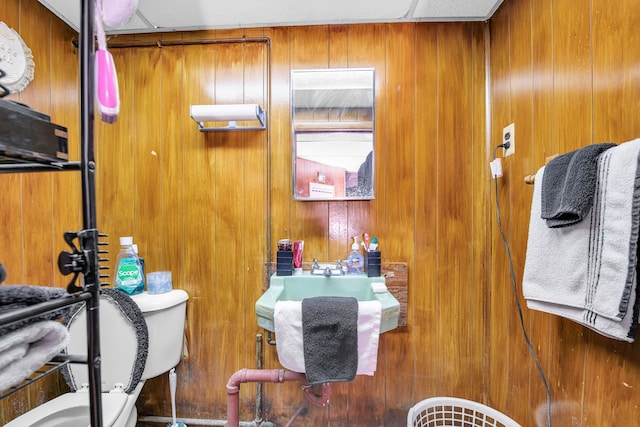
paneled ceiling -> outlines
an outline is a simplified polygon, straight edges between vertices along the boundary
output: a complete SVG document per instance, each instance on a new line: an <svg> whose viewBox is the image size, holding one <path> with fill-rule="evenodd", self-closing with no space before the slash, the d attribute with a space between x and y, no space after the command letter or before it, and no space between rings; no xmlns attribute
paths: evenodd
<svg viewBox="0 0 640 427"><path fill-rule="evenodd" d="M118 28L105 28L106 32L112 34L181 31L211 29L336 24L388 22L453 21L483 21L489 19L504 0L324 0L320 1L290 0L150 0L138 0L138 10L128 23ZM78 32L80 26L80 2L68 0L38 0Z"/></svg>

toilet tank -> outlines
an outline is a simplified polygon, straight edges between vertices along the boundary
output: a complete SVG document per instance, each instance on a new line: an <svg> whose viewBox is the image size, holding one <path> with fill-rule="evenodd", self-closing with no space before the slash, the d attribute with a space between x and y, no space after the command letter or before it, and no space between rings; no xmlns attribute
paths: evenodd
<svg viewBox="0 0 640 427"><path fill-rule="evenodd" d="M178 364L182 355L185 323L186 317L186 303L189 295L183 290L175 289L169 292L160 294L149 294L145 292L131 297L141 309L147 324L149 339L148 355L142 379L152 378L167 372Z"/></svg>

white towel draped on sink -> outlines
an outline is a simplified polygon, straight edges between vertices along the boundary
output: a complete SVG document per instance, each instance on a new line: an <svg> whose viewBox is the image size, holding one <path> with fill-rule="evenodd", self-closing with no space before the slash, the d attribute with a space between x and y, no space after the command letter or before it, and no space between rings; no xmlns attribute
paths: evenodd
<svg viewBox="0 0 640 427"><path fill-rule="evenodd" d="M303 345L302 310L302 301L277 301L274 308L274 322L276 338L276 346L280 363L283 367L292 371L302 373L306 371L305 366ZM376 369L382 306L378 300L371 301L359 301L358 306L358 362L357 375L373 375Z"/></svg>

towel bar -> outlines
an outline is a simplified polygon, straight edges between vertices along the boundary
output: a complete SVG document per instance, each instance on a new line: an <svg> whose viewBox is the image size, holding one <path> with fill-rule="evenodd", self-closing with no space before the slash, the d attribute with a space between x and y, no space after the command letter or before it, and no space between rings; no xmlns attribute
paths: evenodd
<svg viewBox="0 0 640 427"><path fill-rule="evenodd" d="M535 180L535 173L530 175L525 176L524 181L526 184L530 184L530 185L534 184ZM548 156L545 161L545 165L555 158L559 156L559 154L553 154L555 155Z"/></svg>
<svg viewBox="0 0 640 427"><path fill-rule="evenodd" d="M531 185L535 183L535 174L531 174L533 175L529 175L525 176L524 181L527 184L531 184Z"/></svg>

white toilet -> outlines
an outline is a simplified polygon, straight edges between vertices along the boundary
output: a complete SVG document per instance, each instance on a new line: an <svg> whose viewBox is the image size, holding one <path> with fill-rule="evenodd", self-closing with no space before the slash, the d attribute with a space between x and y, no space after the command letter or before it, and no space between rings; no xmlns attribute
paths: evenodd
<svg viewBox="0 0 640 427"><path fill-rule="evenodd" d="M103 289L100 304L101 366L103 427L135 427L137 419L136 401L146 380L165 373L178 364L182 355L187 294L184 290L175 290L162 294L150 294L146 292L130 297L112 289ZM90 425L88 380L87 364L72 364L63 374L73 391L60 396L39 406L8 423L5 427L86 427ZM84 308L74 315L69 324L70 335L69 354L87 354L86 317Z"/></svg>

